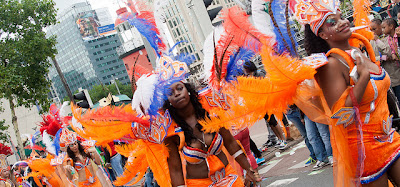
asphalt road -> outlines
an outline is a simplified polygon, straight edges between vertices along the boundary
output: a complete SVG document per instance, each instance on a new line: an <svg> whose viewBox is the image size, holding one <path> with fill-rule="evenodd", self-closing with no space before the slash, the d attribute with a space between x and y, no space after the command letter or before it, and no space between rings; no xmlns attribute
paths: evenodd
<svg viewBox="0 0 400 187"><path fill-rule="evenodd" d="M304 140L302 142L290 148L283 152L276 150L275 153L276 157L275 157L261 166L259 168L259 174L263 177L263 181L260 184L260 186L272 187L277 186L302 187L311 187L315 186L322 187L333 187L332 166L327 166L317 171L312 171L313 165L305 167L304 163L305 163L309 156L309 152L304 143Z"/></svg>

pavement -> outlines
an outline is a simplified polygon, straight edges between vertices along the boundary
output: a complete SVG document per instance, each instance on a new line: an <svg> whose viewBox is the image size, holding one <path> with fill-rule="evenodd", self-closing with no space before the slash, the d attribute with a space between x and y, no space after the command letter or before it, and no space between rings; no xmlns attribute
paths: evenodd
<svg viewBox="0 0 400 187"><path fill-rule="evenodd" d="M288 146L285 150L281 150L274 148L270 148L266 151L262 153L263 156L266 160L266 162L258 168L260 175L263 179L259 184L259 186L266 187L284 186L293 187L308 187L312 186L325 187L333 187L333 171L331 166L327 166L317 171L312 171L313 164L305 168L305 163L309 156L309 152L304 142L304 140L298 133L294 133L296 128L292 125L290 133L294 139L293 141L288 141ZM258 147L262 147L262 144L266 142L268 138L267 139L268 132L264 121L262 119L250 128L250 135L251 137Z"/></svg>

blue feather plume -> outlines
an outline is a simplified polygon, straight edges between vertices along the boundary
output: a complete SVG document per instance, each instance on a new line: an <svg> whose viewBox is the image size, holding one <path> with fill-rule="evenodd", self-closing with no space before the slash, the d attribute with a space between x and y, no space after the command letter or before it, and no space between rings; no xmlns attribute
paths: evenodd
<svg viewBox="0 0 400 187"><path fill-rule="evenodd" d="M35 132L32 136L31 143L32 141L32 145L33 147L36 143L36 135L37 137L40 133L40 131Z"/></svg>
<svg viewBox="0 0 400 187"><path fill-rule="evenodd" d="M230 82L237 79L236 78L236 77L243 74L243 68L244 62L251 60L254 56L255 54L255 52L246 47L240 47L238 51L230 56L230 59L227 67L226 80L226 81Z"/></svg>
<svg viewBox="0 0 400 187"><path fill-rule="evenodd" d="M60 128L57 132L53 142L53 146L55 147L56 154L58 157L58 155L60 151L60 135L62 131L62 128Z"/></svg>
<svg viewBox="0 0 400 187"><path fill-rule="evenodd" d="M182 40L176 43L169 49L168 54L170 56L172 56L172 52L176 47L178 45L182 43L188 42L186 40Z"/></svg>
<svg viewBox="0 0 400 187"><path fill-rule="evenodd" d="M273 17L275 20L278 26L278 28L274 26L274 32L276 36L277 45L277 49L278 53L282 54L284 53L288 53L295 57L296 54L296 49L293 48L289 35L290 32L294 38L295 33L291 28L288 32L286 25L286 18L285 13L286 1L284 0L273 0L271 4L271 10L273 13ZM290 50L288 52L285 46L285 42L287 43ZM295 44L296 48L298 44L293 37ZM279 33L279 29L281 31L282 35Z"/></svg>
<svg viewBox="0 0 400 187"><path fill-rule="evenodd" d="M120 19L124 21L128 21L130 25L134 26L148 41L153 49L157 52L159 58L161 54L161 50L159 46L163 46L163 42L162 40L157 33L157 29L156 26L145 19L136 17L136 16L124 14L125 15L120 16Z"/></svg>

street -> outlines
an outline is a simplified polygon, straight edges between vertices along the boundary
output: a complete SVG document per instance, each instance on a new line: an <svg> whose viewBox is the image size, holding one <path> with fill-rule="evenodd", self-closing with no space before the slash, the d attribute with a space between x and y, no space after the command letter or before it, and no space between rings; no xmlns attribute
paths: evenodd
<svg viewBox="0 0 400 187"><path fill-rule="evenodd" d="M282 153L278 151L275 152L276 157L259 167L259 172L263 180L260 184L263 186L294 186L298 187L319 186L333 187L332 166L327 166L320 170L316 171L312 171L313 164L307 167L303 166L309 156L309 152L303 140L302 142L298 144L293 147L288 149Z"/></svg>
<svg viewBox="0 0 400 187"><path fill-rule="evenodd" d="M328 166L318 171L311 171L314 164L304 168L304 164L309 156L309 152L302 138L294 135L295 141L287 143L290 145L296 142L296 144L282 152L274 148L271 148L262 154L266 158L272 158L259 167L259 172L263 180L260 184L260 186L265 187L281 186L302 187L316 186L323 187L334 187L333 182L332 167ZM267 140L267 135L268 135L264 120L263 119L250 128L251 137L260 148Z"/></svg>

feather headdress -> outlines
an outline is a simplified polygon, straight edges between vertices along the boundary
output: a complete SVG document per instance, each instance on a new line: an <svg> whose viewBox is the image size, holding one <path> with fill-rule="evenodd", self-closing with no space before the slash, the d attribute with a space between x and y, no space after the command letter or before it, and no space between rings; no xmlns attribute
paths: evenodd
<svg viewBox="0 0 400 187"><path fill-rule="evenodd" d="M276 37L277 46L276 47L279 54L286 53L288 53L293 56L297 56L297 43L294 38L293 38L295 34L293 30L290 28L291 22L289 18L289 0L271 0L270 7L267 12L270 14L274 26L274 30ZM281 11L284 10L286 11Z"/></svg>
<svg viewBox="0 0 400 187"><path fill-rule="evenodd" d="M148 6L144 2L136 0L137 1L128 0L126 4L132 12L130 13L121 14L120 17L121 20L127 21L133 26L138 29L138 30L148 41L152 47L156 52L156 54L160 57L165 50L166 46L161 37L160 31L157 27L155 18L153 13Z"/></svg>
<svg viewBox="0 0 400 187"><path fill-rule="evenodd" d="M234 124L239 128L245 125L253 124L264 116L265 113L281 115L286 111L288 105L293 103L297 88L299 83L306 79L312 79L316 71L313 67L304 63L300 60L291 57L286 54L277 54L273 46L269 45L271 37L262 34L249 23L244 12L238 14L239 8L228 10L228 15L224 17L224 24L225 32L235 31L237 36L249 36L261 44L256 46L255 50L262 44L260 52L264 66L267 72L267 78L242 77L238 77L234 85L224 90L224 94L237 94L235 98L242 98L239 100L234 100L230 104L230 108L228 112L221 108L214 111L214 115L209 119L200 122L206 131L215 131L222 127L228 128Z"/></svg>
<svg viewBox="0 0 400 187"><path fill-rule="evenodd" d="M43 134L46 130L48 134L52 136L55 136L57 132L61 127L62 126L59 119L58 121L57 118L53 115L50 114L46 115L42 115L43 120L44 121L40 122L40 133Z"/></svg>
<svg viewBox="0 0 400 187"><path fill-rule="evenodd" d="M360 34L369 40L372 40L374 36L372 32L371 32L369 28L370 20L368 17L369 13L371 9L371 4L369 0L354 0L353 5L354 14L353 12L354 23L355 27L365 26L365 28L355 30L355 34L356 33ZM349 42L351 44L350 45L358 47L362 45L362 42L354 38L351 38Z"/></svg>
<svg viewBox="0 0 400 187"><path fill-rule="evenodd" d="M10 147L5 145L1 143L0 144L0 154L8 156L13 154L11 149Z"/></svg>
<svg viewBox="0 0 400 187"><path fill-rule="evenodd" d="M109 142L111 142L127 135L131 134L131 126L133 122L136 122L149 125L149 121L141 117L138 117L138 114L134 111L130 105L117 107L111 106L107 106L94 110L88 110L83 114L81 108L77 108L76 106L72 106L73 115L77 122L83 127L81 128L71 125L72 129L85 139L91 139L97 141L96 145L105 145Z"/></svg>

